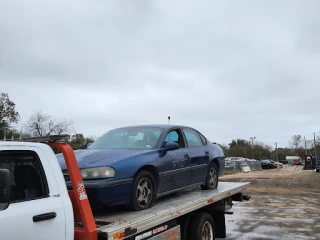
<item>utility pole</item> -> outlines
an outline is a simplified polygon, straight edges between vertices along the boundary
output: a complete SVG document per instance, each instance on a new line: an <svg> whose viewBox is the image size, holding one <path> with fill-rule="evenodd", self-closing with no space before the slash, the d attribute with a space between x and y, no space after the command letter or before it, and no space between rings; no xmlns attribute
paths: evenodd
<svg viewBox="0 0 320 240"><path fill-rule="evenodd" d="M275 142L275 146L276 154L277 162L279 162L278 157L278 153L277 142Z"/></svg>
<svg viewBox="0 0 320 240"><path fill-rule="evenodd" d="M314 132L314 141L315 151L316 165L318 165L318 161L317 152L316 137Z"/></svg>
<svg viewBox="0 0 320 240"><path fill-rule="evenodd" d="M254 159L254 139L256 139L256 137L250 137L250 138L252 142L252 159Z"/></svg>
<svg viewBox="0 0 320 240"><path fill-rule="evenodd" d="M307 154L306 140L304 136L305 149L305 153L307 156L308 152Z"/></svg>

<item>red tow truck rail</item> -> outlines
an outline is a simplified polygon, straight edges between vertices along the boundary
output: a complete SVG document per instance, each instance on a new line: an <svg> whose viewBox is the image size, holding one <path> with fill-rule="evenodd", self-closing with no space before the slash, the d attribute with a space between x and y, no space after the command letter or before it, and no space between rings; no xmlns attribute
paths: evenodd
<svg viewBox="0 0 320 240"><path fill-rule="evenodd" d="M84 186L82 177L73 150L70 145L62 141L70 138L70 135L52 135L50 136L41 137L33 138L26 138L22 141L39 142L44 143L48 145L52 148L56 148L63 154L66 164L73 190L68 190L69 196L71 200L73 207L74 217L74 221L82 223L83 228L79 227L75 227L74 232L74 240L98 240L97 229L91 207L88 199L86 191Z"/></svg>

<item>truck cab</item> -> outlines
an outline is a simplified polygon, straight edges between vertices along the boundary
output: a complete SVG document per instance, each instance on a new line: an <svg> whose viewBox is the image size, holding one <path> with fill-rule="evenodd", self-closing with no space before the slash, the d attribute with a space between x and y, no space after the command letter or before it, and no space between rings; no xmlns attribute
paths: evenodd
<svg viewBox="0 0 320 240"><path fill-rule="evenodd" d="M61 170L54 153L48 145L40 143L25 142L0 142L0 189L7 194L0 194L0 225L1 239L5 240L18 239L43 239L70 240L74 239L74 233L73 228L74 224L72 203L69 197L65 182L61 174Z"/></svg>

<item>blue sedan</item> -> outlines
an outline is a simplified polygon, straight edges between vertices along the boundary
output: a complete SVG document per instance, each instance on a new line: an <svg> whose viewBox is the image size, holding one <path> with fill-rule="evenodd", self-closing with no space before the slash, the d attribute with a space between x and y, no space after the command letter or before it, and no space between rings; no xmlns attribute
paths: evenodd
<svg viewBox="0 0 320 240"><path fill-rule="evenodd" d="M217 188L219 176L223 173L225 166L224 153L220 146L211 142L198 131L190 127L177 125L142 125L113 129L101 136L86 149L76 150L75 154L87 192L90 203L95 206L129 205L134 210L142 210L151 207L157 198L170 193L189 187L198 185L204 190ZM58 154L57 156L65 178L69 190L71 185L62 154Z"/></svg>

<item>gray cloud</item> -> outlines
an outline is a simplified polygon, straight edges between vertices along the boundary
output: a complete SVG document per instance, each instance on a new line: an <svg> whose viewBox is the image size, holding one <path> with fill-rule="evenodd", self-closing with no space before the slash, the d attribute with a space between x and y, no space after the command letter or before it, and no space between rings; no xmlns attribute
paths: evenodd
<svg viewBox="0 0 320 240"><path fill-rule="evenodd" d="M319 1L208 1L200 3L193 1L94 1L58 1L46 2L33 0L27 4L2 0L0 10L0 92L8 92L25 121L36 108L58 117L67 117L74 120L77 131L89 135L100 135L111 128L126 125L152 123L166 123L168 114L172 116L172 123L190 125L200 130L213 141L228 143L234 138L246 138L256 136L258 140L272 144L277 141L279 147L285 146L292 135L299 134L311 138L314 131L319 132L317 107L319 83L319 56L320 18L316 11L320 6Z"/></svg>

